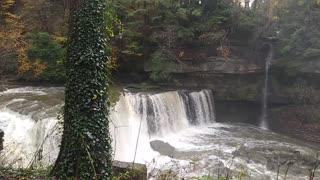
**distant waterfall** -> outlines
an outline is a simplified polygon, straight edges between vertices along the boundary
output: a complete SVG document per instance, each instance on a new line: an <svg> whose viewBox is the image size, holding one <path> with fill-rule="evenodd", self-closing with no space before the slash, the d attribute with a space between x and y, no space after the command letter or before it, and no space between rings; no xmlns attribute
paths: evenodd
<svg viewBox="0 0 320 180"><path fill-rule="evenodd" d="M274 53L272 44L267 44L271 47L270 48L268 55L265 60L265 75L264 86L262 92L262 113L260 121L260 127L264 129L268 129L269 127L267 116L268 102L268 98L269 74L269 70L273 57Z"/></svg>
<svg viewBox="0 0 320 180"><path fill-rule="evenodd" d="M111 133L114 137L115 158L119 160L128 161L132 161L134 156L134 150L138 134L140 134L140 138L138 148L138 152L145 152L142 156L138 157L137 161L143 162L149 159L148 156L153 157L149 142L154 137L164 137L176 133L193 125L204 125L215 122L214 105L214 100L211 90L189 91L182 90L180 91L174 91L159 93L136 93L126 92L122 95L113 112L111 112L111 119L114 123L111 129ZM138 131L141 120L142 125L141 132Z"/></svg>

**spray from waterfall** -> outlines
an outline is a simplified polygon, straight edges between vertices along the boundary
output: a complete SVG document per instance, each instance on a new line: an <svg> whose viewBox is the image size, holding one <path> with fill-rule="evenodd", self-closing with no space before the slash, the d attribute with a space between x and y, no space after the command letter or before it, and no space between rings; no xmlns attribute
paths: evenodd
<svg viewBox="0 0 320 180"><path fill-rule="evenodd" d="M267 129L269 129L268 118L267 116L268 102L269 77L269 70L273 56L274 55L273 48L272 44L269 43L268 45L270 49L268 55L265 60L265 73L264 86L262 92L262 113L260 121L260 128Z"/></svg>

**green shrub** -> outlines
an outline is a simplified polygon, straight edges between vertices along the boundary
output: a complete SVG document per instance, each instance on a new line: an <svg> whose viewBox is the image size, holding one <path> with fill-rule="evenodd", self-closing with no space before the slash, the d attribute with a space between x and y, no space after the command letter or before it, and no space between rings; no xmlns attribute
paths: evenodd
<svg viewBox="0 0 320 180"><path fill-rule="evenodd" d="M30 46L28 49L28 58L32 61L38 61L46 66L43 72L33 78L40 80L55 82L65 82L65 69L64 65L65 53L66 51L62 40L63 38L57 38L53 36L46 32L35 32L33 33L28 33L26 37Z"/></svg>
<svg viewBox="0 0 320 180"><path fill-rule="evenodd" d="M157 50L156 52L151 55L151 59L146 66L147 66L147 70L151 72L150 75L150 79L154 80L155 81L161 81L170 80L171 78L171 73L177 69L177 65L174 62L172 58L161 50Z"/></svg>

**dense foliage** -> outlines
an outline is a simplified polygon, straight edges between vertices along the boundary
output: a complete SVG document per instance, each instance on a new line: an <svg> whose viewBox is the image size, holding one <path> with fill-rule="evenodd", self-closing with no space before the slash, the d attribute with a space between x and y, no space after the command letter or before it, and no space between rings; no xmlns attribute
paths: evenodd
<svg viewBox="0 0 320 180"><path fill-rule="evenodd" d="M66 39L61 37L53 36L45 32L37 32L33 33L29 33L26 35L26 39L29 44L27 51L29 60L33 63L34 68L32 73L31 71L31 78L36 78L40 80L50 81L55 82L63 82L65 79L65 68L64 64L65 54L65 50L64 46Z"/></svg>
<svg viewBox="0 0 320 180"><path fill-rule="evenodd" d="M320 53L319 26L319 0L270 0L266 1L260 0L254 0L250 6L247 1L233 0L192 0L188 1L156 0L145 1L137 0L116 0L111 3L120 20L113 24L117 27L112 44L113 50L109 65L117 67L119 73L134 72L147 72L154 81L170 80L172 72L176 72L184 61L191 60L197 62L205 61L209 56L221 56L227 59L234 56L257 59L257 52L261 38L268 37L274 37L278 39L276 56L284 60L284 64L295 64L289 59L299 59L303 64L304 59L317 59ZM64 81L64 72L61 57L64 51L64 45L61 40L66 33L68 11L57 14L49 7L64 7L58 2L50 2L46 0L27 1L22 9L15 0L7 0L0 3L1 13L1 23L0 37L1 41L0 54L1 59L0 64L7 73L18 74L24 79ZM35 57L29 52L40 48L46 54L58 53L55 58L49 57ZM50 42L45 45L34 44L32 39L46 32L50 37L40 36L44 39L49 38ZM50 21L58 18L61 23L52 28ZM243 52L234 48L238 46L247 47Z"/></svg>
<svg viewBox="0 0 320 180"><path fill-rule="evenodd" d="M320 24L318 19L320 18L320 4L316 1L296 1L288 0L288 8L284 11L280 9L278 13L280 18L279 23L279 37L281 40L281 46L282 46L280 54L282 56L290 58L296 58L311 59L320 57Z"/></svg>
<svg viewBox="0 0 320 180"><path fill-rule="evenodd" d="M122 22L124 31L118 36L116 47L118 53L120 68L125 71L132 71L132 67L137 71L143 71L145 67L143 64L146 63L146 70L150 72L150 78L155 81L162 80L166 80L170 78L170 74L180 62L182 59L190 57L199 61L203 60L208 56L217 55L226 57L230 57L230 42L231 38L239 37L248 41L252 36L257 23L252 12L246 10L233 1L225 1L220 0L216 1L201 1L197 0L187 1L172 1L168 0L158 1L141 1L137 0L133 1L124 0L120 0L116 2L117 11Z"/></svg>

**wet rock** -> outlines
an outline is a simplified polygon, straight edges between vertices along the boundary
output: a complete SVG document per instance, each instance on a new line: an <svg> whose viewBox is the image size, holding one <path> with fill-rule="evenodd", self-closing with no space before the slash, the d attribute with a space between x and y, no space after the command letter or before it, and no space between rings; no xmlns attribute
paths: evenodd
<svg viewBox="0 0 320 180"><path fill-rule="evenodd" d="M4 133L0 128L0 152L3 148L3 143L4 139L3 141Z"/></svg>
<svg viewBox="0 0 320 180"><path fill-rule="evenodd" d="M175 148L168 143L158 140L154 140L156 141L151 141L150 144L151 148L155 151L159 152L162 156L163 155L171 157L174 157L175 152Z"/></svg>
<svg viewBox="0 0 320 180"><path fill-rule="evenodd" d="M133 163L132 162L128 162L114 161L113 164L113 175L119 179L124 180L147 180L147 169L146 165L142 164L137 164L136 162L132 168Z"/></svg>

